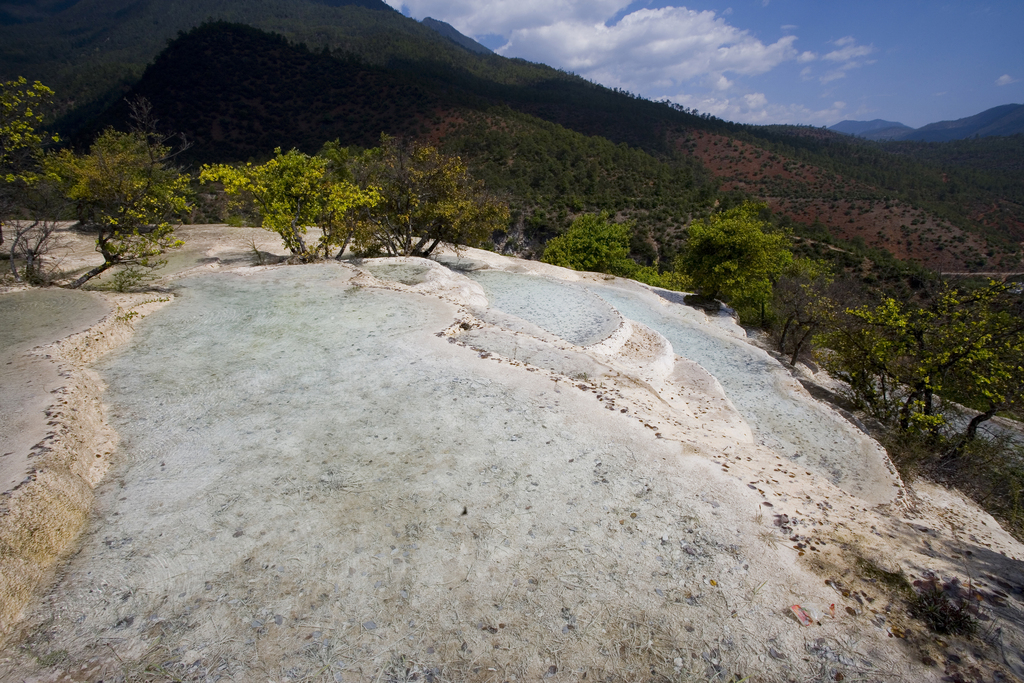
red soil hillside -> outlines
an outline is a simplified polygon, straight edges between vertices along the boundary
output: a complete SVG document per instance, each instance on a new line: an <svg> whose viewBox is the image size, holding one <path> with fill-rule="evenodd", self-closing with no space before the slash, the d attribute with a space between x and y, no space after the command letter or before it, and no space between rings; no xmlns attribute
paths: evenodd
<svg viewBox="0 0 1024 683"><path fill-rule="evenodd" d="M918 261L933 270L948 271L1020 269L1019 258L1013 254L994 250L983 237L972 234L903 202L881 198L882 191L822 169L796 162L748 143L713 133L693 131L686 140L679 142L681 148L698 157L723 184L722 189L744 191L766 201L775 211L805 225L823 224L834 237L847 240L862 239L866 245L887 250L901 259Z"/></svg>

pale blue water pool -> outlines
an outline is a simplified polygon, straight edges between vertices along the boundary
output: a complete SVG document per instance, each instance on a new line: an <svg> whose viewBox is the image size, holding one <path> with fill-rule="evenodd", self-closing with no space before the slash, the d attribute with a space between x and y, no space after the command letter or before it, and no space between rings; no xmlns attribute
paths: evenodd
<svg viewBox="0 0 1024 683"><path fill-rule="evenodd" d="M581 286L532 275L516 274L495 270L480 270L465 274L482 286L492 307L530 322L571 343L582 346L598 343L613 333L620 325L620 317L611 305Z"/></svg>
<svg viewBox="0 0 1024 683"><path fill-rule="evenodd" d="M850 467L849 456L861 449L859 437L850 429L838 429L835 417L822 406L795 398L790 387L784 384L788 374L779 363L755 347L741 340L726 339L686 319L679 304L664 304L653 298L649 301L623 289L589 284L588 289L612 305L625 317L642 323L656 330L669 340L676 354L697 362L719 380L727 395L754 431L759 442L787 457L829 476L836 484L844 479Z"/></svg>

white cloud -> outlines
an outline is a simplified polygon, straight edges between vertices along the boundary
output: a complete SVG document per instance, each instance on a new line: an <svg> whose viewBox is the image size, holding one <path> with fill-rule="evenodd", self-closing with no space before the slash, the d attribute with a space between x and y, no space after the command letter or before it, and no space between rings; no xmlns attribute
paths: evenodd
<svg viewBox="0 0 1024 683"><path fill-rule="evenodd" d="M998 86L1005 86L1014 83L1018 82L1019 79L1015 79L1008 74L1004 74L1004 75L997 79L995 83Z"/></svg>
<svg viewBox="0 0 1024 683"><path fill-rule="evenodd" d="M826 84L846 77L848 71L869 64L873 64L874 60L863 59L875 51L874 45L858 45L855 39L849 35L832 42L836 49L821 56L819 59L834 63L834 66L817 79L823 84ZM803 63L818 60L819 56L815 53L807 51L799 55L797 61ZM813 70L809 66L800 72L804 80L810 80L813 76Z"/></svg>
<svg viewBox="0 0 1024 683"><path fill-rule="evenodd" d="M725 74L756 75L768 72L785 61L795 59L798 54L794 47L796 36L786 36L772 44L765 44L747 32L731 26L713 12L668 7L654 10L642 9L626 15L615 26L566 20L539 27L513 30L507 44L498 51L507 56L521 56L565 68L607 85L637 89L643 94L651 83L670 81L678 86L689 81L698 80L719 90L727 80Z"/></svg>
<svg viewBox="0 0 1024 683"><path fill-rule="evenodd" d="M576 0L491 0L484 2L477 0L385 0L393 7L407 6L414 18L419 19L429 16L448 22L460 31L468 35L496 34L507 36L514 30L541 27L563 22L602 23L628 7L630 0L587 0L583 2Z"/></svg>
<svg viewBox="0 0 1024 683"><path fill-rule="evenodd" d="M866 56L871 54L874 50L874 46L859 46L853 37L848 36L833 42L833 44L840 48L824 55L823 59L836 62L849 62L857 58Z"/></svg>
<svg viewBox="0 0 1024 683"><path fill-rule="evenodd" d="M851 35L838 39L827 54L796 50L795 25L784 25L782 38L770 43L728 23L731 8L718 13L671 6L657 9L635 8L646 3L629 0L417 0L385 0L393 6L406 6L414 19L429 16L446 21L468 36L501 36L507 42L495 52L510 57L519 57L571 71L606 86L620 88L654 99L666 99L729 119L754 123L780 120L796 123L824 123L835 118L836 108L818 111L799 105L775 105L749 85L752 79L791 61L802 66L801 78L825 83L843 78L848 70L870 63L866 58L876 50L872 45L859 45ZM815 70L812 63L823 62L827 69Z"/></svg>
<svg viewBox="0 0 1024 683"><path fill-rule="evenodd" d="M799 104L788 105L772 104L763 93L753 93L738 97L716 97L712 95L683 95L670 99L678 104L717 116L724 119L754 124L787 123L796 124L827 125L842 119L846 115L844 111L846 104L842 102L836 102L828 109L814 110Z"/></svg>
<svg viewBox="0 0 1024 683"><path fill-rule="evenodd" d="M485 3L478 0L401 0L415 18L431 16L451 23L458 30L471 36L502 35L508 40L497 52L506 56L520 57L566 69L601 83L646 94L654 83L664 92L667 83L680 84L696 80L717 91L733 83L725 74L754 75L765 73L799 54L793 46L797 36L788 35L768 45L746 31L732 26L713 11L696 11L681 7L641 9L627 13L609 27L606 22L630 8L631 0L492 0ZM387 0L396 7L400 0Z"/></svg>
<svg viewBox="0 0 1024 683"><path fill-rule="evenodd" d="M748 109L756 109L765 107L768 103L767 97L762 93L753 93L744 96L744 100L745 104Z"/></svg>

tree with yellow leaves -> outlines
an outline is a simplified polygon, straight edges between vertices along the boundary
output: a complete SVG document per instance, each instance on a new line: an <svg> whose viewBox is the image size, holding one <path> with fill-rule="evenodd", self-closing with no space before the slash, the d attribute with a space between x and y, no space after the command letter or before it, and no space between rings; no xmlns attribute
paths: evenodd
<svg viewBox="0 0 1024 683"><path fill-rule="evenodd" d="M81 223L96 232L96 249L104 258L103 262L85 273L70 285L74 289L116 265L135 272L141 269L153 269L166 263L160 257L166 250L181 247L183 242L175 238L173 220L188 211L188 178L169 164L174 151L160 138L145 130L122 133L111 128L102 132L84 156L66 149L48 158L44 165L46 172L63 186L68 197L78 203Z"/></svg>
<svg viewBox="0 0 1024 683"><path fill-rule="evenodd" d="M359 209L371 210L381 200L374 187L359 188L348 179L346 170L340 164L345 155L336 150L335 159L325 155L311 156L294 149L284 153L278 147L273 158L263 164L255 165L251 163L241 166L217 165L204 167L200 176L202 182L222 182L225 192L237 202L254 208L261 226L280 235L286 248L301 261L313 261L325 258L337 247L337 258L341 257L352 237L352 230L343 218L350 212ZM307 242L309 228L319 229L320 235L313 244Z"/></svg>
<svg viewBox="0 0 1024 683"><path fill-rule="evenodd" d="M18 193L35 180L44 144L57 141L56 136L47 135L39 130L44 116L44 107L52 99L53 91L37 81L30 85L23 76L17 79L0 83L0 245L4 242L3 223L15 205Z"/></svg>
<svg viewBox="0 0 1024 683"><path fill-rule="evenodd" d="M860 407L902 432L919 432L936 437L953 430L954 452L976 437L979 426L1000 411L1016 408L1024 397L1024 308L1019 295L1004 283L994 281L983 287L972 289L942 283L919 304L902 302L888 296L875 306L860 306L836 311L825 332L818 337L817 344L827 350L820 354L827 371L848 384L850 397ZM962 418L952 403L941 399L952 399L979 411L967 419Z"/></svg>
<svg viewBox="0 0 1024 683"><path fill-rule="evenodd" d="M360 207L348 214L357 248L366 253L384 253L390 256L412 256L429 257L439 245L475 246L486 241L494 231L507 227L509 211L506 205L488 195L480 182L473 179L460 157L444 155L433 147L416 143L407 144L387 136L382 136L381 146L366 152L353 161L352 170L361 187L377 189L382 200L376 205Z"/></svg>

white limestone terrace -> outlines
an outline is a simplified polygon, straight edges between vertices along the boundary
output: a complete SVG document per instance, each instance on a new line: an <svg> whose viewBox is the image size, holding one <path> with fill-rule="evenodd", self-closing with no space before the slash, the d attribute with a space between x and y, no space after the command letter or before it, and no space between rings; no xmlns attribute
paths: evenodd
<svg viewBox="0 0 1024 683"><path fill-rule="evenodd" d="M454 268L416 259L229 269L180 280L173 301L138 324L133 340L93 366L108 384L104 399L120 442L80 546L0 658L0 680L55 681L140 680L406 681L635 680L830 680L939 681L945 673L920 661L937 647L878 586L858 577L857 556L913 576L957 574L967 534L982 586L986 571L1019 588L1021 548L986 515L949 495L921 496L913 513L891 502L900 487L880 451L827 407L811 399L761 352L748 348L734 324L683 308L640 286L473 251L438 258ZM991 613L1003 628L1002 649L1020 653L1020 605L1009 602ZM999 647L948 641L964 661L992 672ZM728 355L739 367L709 369L683 333L708 336L706 353ZM848 462L814 464L804 439L825 447L834 438ZM795 403L774 418L747 406L756 402ZM801 604L819 623L801 627L789 607ZM940 512L958 525L952 538L937 531ZM1024 661L1014 654L997 667L1024 674ZM529 306L515 296L519 278Z"/></svg>
<svg viewBox="0 0 1024 683"><path fill-rule="evenodd" d="M107 304L94 293L53 289L28 289L3 294L0 299L0 382L6 389L0 399L0 482L0 493L11 490L31 476L32 456L44 447L49 431L45 413L52 399L52 393L62 384L59 370L43 356L32 354L30 350L53 342L93 325L109 312Z"/></svg>
<svg viewBox="0 0 1024 683"><path fill-rule="evenodd" d="M899 490L899 479L882 448L829 407L811 398L779 363L762 350L748 343L740 328L709 324L705 313L680 305L671 305L651 291L627 284L568 283L546 277L517 274L491 269L475 269L468 274L483 286L492 307L525 318L552 334L581 345L594 344L609 336L619 314L649 327L666 339L670 367L674 351L709 371L722 386L727 397L753 429L759 443L803 466L826 476L840 488L873 504L890 503Z"/></svg>

